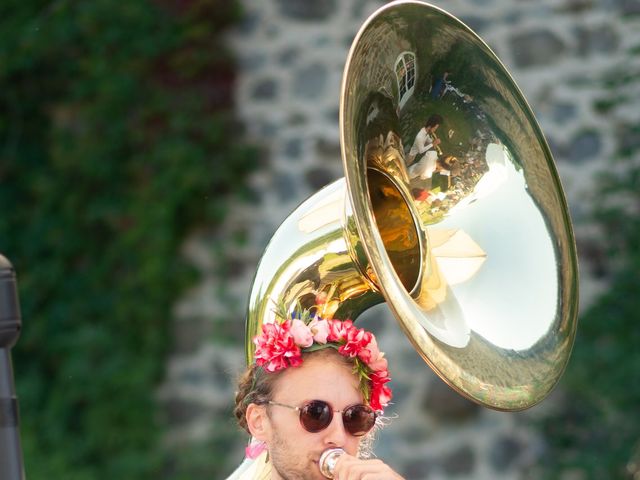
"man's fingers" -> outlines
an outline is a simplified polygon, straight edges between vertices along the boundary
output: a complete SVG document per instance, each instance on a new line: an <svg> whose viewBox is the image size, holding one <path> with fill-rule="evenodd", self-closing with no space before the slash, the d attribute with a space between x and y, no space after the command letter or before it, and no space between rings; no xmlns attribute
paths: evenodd
<svg viewBox="0 0 640 480"><path fill-rule="evenodd" d="M348 455L342 455L338 461L334 473L335 480L403 480L402 477L395 472L387 465L383 461L379 459L362 460Z"/></svg>

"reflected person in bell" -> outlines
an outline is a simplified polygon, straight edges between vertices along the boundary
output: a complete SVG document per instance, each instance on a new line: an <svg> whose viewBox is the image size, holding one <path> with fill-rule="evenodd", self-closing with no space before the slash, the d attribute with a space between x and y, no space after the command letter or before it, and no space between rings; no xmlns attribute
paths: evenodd
<svg viewBox="0 0 640 480"><path fill-rule="evenodd" d="M254 361L240 378L234 413L240 426L253 437L246 451L248 458L266 458L265 468L270 471L259 478L275 480L293 480L333 478L340 480L404 480L382 460L369 458L374 433L380 427L383 410L392 398L386 361L372 333L356 327L350 320L321 319L306 312L295 318L278 318L272 323L263 324L261 333L254 338L255 350ZM321 458L331 449L337 449L338 456L333 456L327 465L321 464Z"/></svg>
<svg viewBox="0 0 640 480"><path fill-rule="evenodd" d="M414 178L419 177L424 180L432 177L432 175L436 167L438 156L438 147L440 140L435 137L435 132L443 121L443 117L437 114L433 114L427 120L416 136L413 144L407 156L407 165L410 178ZM414 160L419 156L418 161Z"/></svg>

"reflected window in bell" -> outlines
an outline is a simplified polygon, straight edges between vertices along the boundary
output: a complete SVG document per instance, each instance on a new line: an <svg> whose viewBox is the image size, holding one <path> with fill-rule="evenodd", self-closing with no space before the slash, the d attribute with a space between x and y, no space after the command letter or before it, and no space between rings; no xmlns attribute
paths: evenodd
<svg viewBox="0 0 640 480"><path fill-rule="evenodd" d="M416 81L416 69L415 54L409 51L405 51L398 56L395 65L395 71L398 85L399 99L399 105L401 109L404 106L409 98L413 95Z"/></svg>

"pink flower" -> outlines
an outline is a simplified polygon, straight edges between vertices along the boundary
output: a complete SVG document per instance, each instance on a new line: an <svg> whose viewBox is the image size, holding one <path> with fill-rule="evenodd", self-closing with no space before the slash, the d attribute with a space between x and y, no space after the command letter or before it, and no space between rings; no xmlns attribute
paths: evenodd
<svg viewBox="0 0 640 480"><path fill-rule="evenodd" d="M339 353L345 356L354 357L358 355L370 342L373 335L369 332L367 332L363 329L359 329L352 325L347 331L345 337L346 343L339 348Z"/></svg>
<svg viewBox="0 0 640 480"><path fill-rule="evenodd" d="M381 354L378 347L377 343L376 338L372 335L370 342L360 351L358 355L360 359L368 365L374 361L376 361Z"/></svg>
<svg viewBox="0 0 640 480"><path fill-rule="evenodd" d="M371 339L368 345L365 346L358 354L359 357L371 370L376 371L387 370L388 366L387 360L384 357L384 353L380 352L375 336L371 335Z"/></svg>
<svg viewBox="0 0 640 480"><path fill-rule="evenodd" d="M316 294L315 301L316 305L322 305L326 303L328 298L328 294L325 292L320 291L317 295Z"/></svg>
<svg viewBox="0 0 640 480"><path fill-rule="evenodd" d="M329 322L326 320L315 318L310 322L309 327L313 335L313 340L318 343L322 344L326 344L328 335L330 331Z"/></svg>
<svg viewBox="0 0 640 480"><path fill-rule="evenodd" d="M369 368L373 371L384 371L388 370L388 363L386 357L385 359L382 352L381 354L378 358L378 359L373 362L368 364Z"/></svg>
<svg viewBox="0 0 640 480"><path fill-rule="evenodd" d="M253 341L256 346L255 357L257 365L262 366L269 372L274 372L292 366L299 366L302 362L301 353L300 349L296 344L293 336L290 331L291 327L291 321L286 321L281 324L275 323L264 323L262 326L262 334L255 337Z"/></svg>
<svg viewBox="0 0 640 480"><path fill-rule="evenodd" d="M298 319L294 319L291 324L291 333L294 339L295 344L300 347L305 348L311 346L313 342L313 335L310 328L302 321Z"/></svg>

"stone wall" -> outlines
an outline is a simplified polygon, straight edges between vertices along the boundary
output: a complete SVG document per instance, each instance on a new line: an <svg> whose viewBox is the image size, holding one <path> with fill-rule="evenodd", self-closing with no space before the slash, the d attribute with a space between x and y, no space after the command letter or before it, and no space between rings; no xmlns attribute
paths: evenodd
<svg viewBox="0 0 640 480"><path fill-rule="evenodd" d="M185 246L184 253L201 271L205 280L175 307L175 344L166 380L158 394L171 424L166 443L171 446L202 443L216 439L227 444L229 462L220 464L220 477L224 478L241 459L244 438L229 419L236 375L244 363L244 316L248 293L260 254L276 228L301 201L342 174L338 130L339 87L347 51L363 20L385 2L360 0L243 0L243 22L228 36L240 66L235 102L249 141L259 147L248 202L231 206L224 227L198 233ZM606 285L607 263L599 239L601 234L589 220L590 208L598 198L597 173L606 168L622 168L612 160L619 149L640 144L637 127L640 116L640 83L628 80L640 72L640 0L452 0L436 4L462 19L482 36L507 66L528 99L553 150L570 205L580 253L582 307L587 306ZM456 395L424 367L396 327L384 305L365 313L365 324L376 331L389 354L397 400L391 411L397 415L379 439L376 451L410 479L440 478L504 479L526 478L529 467L544 458L545 442L531 420L553 406L553 398L523 414L507 414L482 409Z"/></svg>

